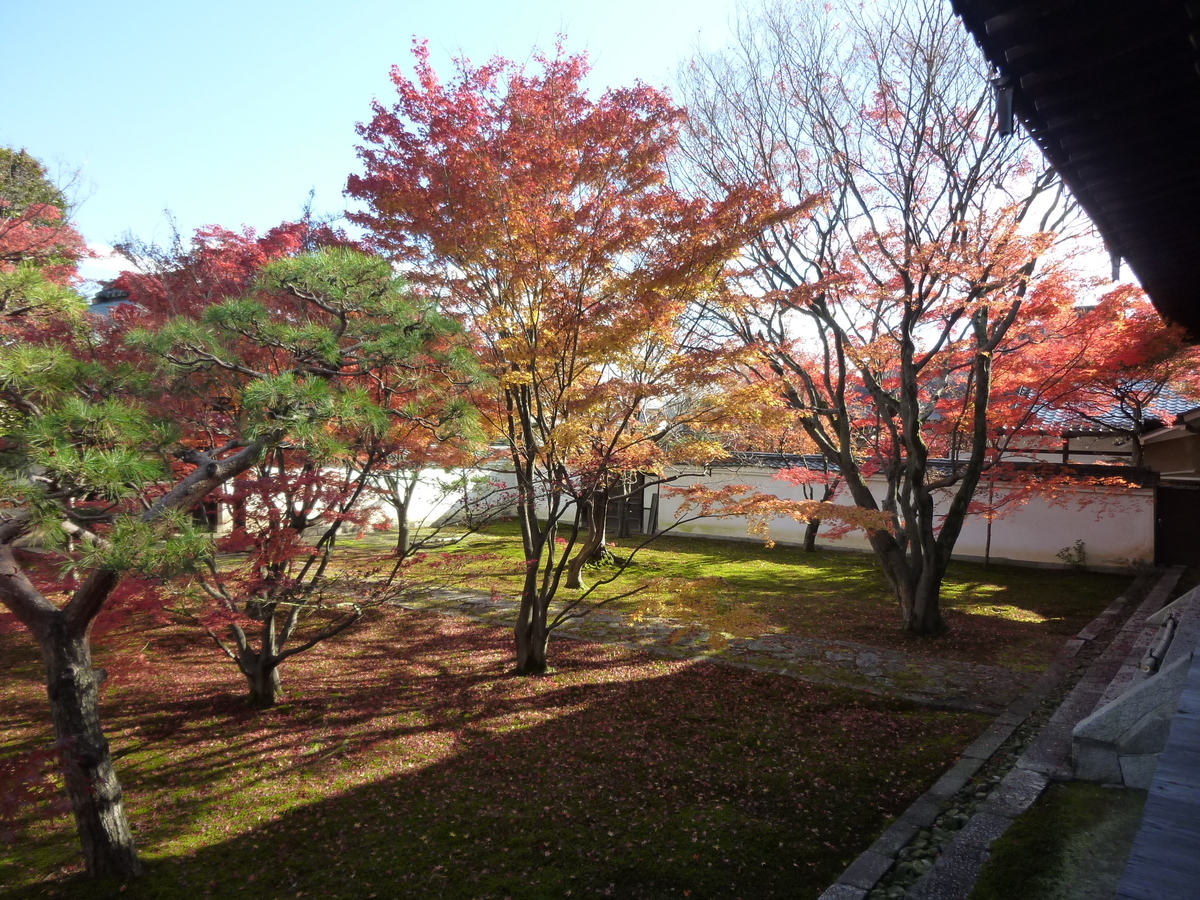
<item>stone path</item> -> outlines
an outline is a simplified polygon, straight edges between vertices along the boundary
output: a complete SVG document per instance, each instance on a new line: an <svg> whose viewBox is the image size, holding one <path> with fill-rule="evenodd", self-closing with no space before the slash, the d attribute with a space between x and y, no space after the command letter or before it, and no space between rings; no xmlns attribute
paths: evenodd
<svg viewBox="0 0 1200 900"><path fill-rule="evenodd" d="M780 634L767 634L752 638L713 636L697 627L660 617L632 618L616 611L598 610L583 617L566 621L553 633L558 636L618 644L677 658L704 658L794 676L807 681L902 697L929 705L997 714L1030 689L1039 676L1002 667L928 658L851 642L823 640ZM467 590L435 589L412 593L397 604L408 609L434 611L511 627L516 617L516 601L506 597L496 599L487 593ZM562 607L556 604L551 611L552 618Z"/></svg>

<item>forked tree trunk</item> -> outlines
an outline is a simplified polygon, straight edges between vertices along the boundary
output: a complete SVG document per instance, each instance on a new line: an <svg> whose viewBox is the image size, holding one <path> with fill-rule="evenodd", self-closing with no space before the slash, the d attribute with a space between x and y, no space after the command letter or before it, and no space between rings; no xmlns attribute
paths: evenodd
<svg viewBox="0 0 1200 900"><path fill-rule="evenodd" d="M907 581L900 593L903 627L910 634L918 636L929 636L939 634L947 629L940 611L940 591L944 573L937 571L931 563L927 561L921 575L915 582Z"/></svg>
<svg viewBox="0 0 1200 900"><path fill-rule="evenodd" d="M233 635L238 644L239 666L248 683L250 704L257 708L268 708L273 707L281 691L281 681L278 669L280 647L275 625L275 612L273 608L263 611L263 621L260 637L260 645L257 652L250 644L241 628L233 625Z"/></svg>
<svg viewBox="0 0 1200 900"><path fill-rule="evenodd" d="M547 656L549 633L547 627L547 611L541 602L526 595L522 599L518 620L515 630L516 654L517 658L514 673L521 675L543 675L548 671Z"/></svg>
<svg viewBox="0 0 1200 900"><path fill-rule="evenodd" d="M254 707L263 709L273 707L281 693L281 680L277 665L261 658L258 663L250 673L245 673L249 686L249 701Z"/></svg>
<svg viewBox="0 0 1200 900"><path fill-rule="evenodd" d="M583 589L582 570L586 564L602 560L606 553L606 530L609 501L607 493L598 493L589 505L588 516L589 532L576 555L569 563L566 587L573 589Z"/></svg>
<svg viewBox="0 0 1200 900"><path fill-rule="evenodd" d="M402 559L406 557L410 546L410 528L405 518L398 522L398 533L395 553L397 557Z"/></svg>
<svg viewBox="0 0 1200 900"><path fill-rule="evenodd" d="M62 616L56 616L41 644L53 723L62 751L64 782L75 818L88 873L99 878L128 879L142 874L123 806L121 786L113 770L109 746L101 728L98 689L102 677L93 669L88 636L69 633Z"/></svg>
<svg viewBox="0 0 1200 900"><path fill-rule="evenodd" d="M899 602L903 630L914 635L935 635L946 631L946 625L941 615L939 602L940 590L945 571L945 565L935 560L925 559L919 563L920 574L914 577L914 567L917 563L907 557L903 549L889 533L868 532L870 541L883 570L886 582Z"/></svg>
<svg viewBox="0 0 1200 900"><path fill-rule="evenodd" d="M905 628L911 634L923 636L940 634L946 630L945 622L941 615L939 602L941 579L921 579L913 593L912 605L905 622Z"/></svg>

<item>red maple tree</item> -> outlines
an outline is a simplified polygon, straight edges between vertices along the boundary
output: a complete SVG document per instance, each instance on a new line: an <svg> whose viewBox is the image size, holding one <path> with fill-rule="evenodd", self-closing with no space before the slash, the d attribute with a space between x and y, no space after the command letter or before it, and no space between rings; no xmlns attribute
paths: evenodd
<svg viewBox="0 0 1200 900"><path fill-rule="evenodd" d="M416 79L392 69L398 98L391 108L375 103L373 120L360 127L365 174L350 177L347 192L368 206L350 217L370 230L374 244L411 268L413 280L438 295L466 322L487 375L476 402L514 471L527 570L516 630L517 670L528 674L545 671L548 636L555 625L579 612L576 601L552 620L549 605L565 578L579 582L579 562L598 551L605 509L638 472L658 474L669 460L703 462L724 451L703 438L702 424L721 417L724 395L715 363L722 352L695 346L691 305L720 288L723 265L762 224L792 215L770 191L739 183L711 202L684 195L666 178L683 114L665 95L644 85L611 90L593 101L580 86L589 66L583 56L534 54L535 73L498 58L478 68L460 61L454 82L442 84L430 64L425 44L416 44ZM555 540L561 527L566 535L561 550Z"/></svg>

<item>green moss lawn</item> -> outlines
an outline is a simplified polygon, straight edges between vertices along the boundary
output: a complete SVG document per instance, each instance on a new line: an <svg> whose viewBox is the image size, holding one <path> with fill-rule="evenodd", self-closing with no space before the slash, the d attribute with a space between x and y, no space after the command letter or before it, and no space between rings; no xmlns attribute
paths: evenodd
<svg viewBox="0 0 1200 900"><path fill-rule="evenodd" d="M888 822L924 791L986 725L986 719L694 660L658 659L621 647L564 639L551 644L555 674L542 678L512 677L510 631L443 616L390 608L374 611L364 625L284 665L285 703L264 713L246 706L242 678L195 627L142 622L135 613L96 639L96 663L107 668L103 713L147 875L137 883L97 885L83 879L72 821L47 807L23 808L12 840L0 849L0 898L131 898L323 897L384 898L815 898ZM644 593L620 606L628 615L665 615L743 634L779 631L900 648L916 653L1034 668L1124 589L1129 580L1112 576L955 564L945 587L948 635L923 641L904 637L878 571L868 556L667 537L641 551L609 592L645 585ZM47 745L51 734L37 652L9 616L0 614L0 759ZM410 580L513 593L522 561L515 529L506 525L443 553L425 555L405 571ZM383 534L347 545L341 564L380 567L393 537ZM613 572L601 566L588 572L593 580Z"/></svg>
<svg viewBox="0 0 1200 900"><path fill-rule="evenodd" d="M942 592L947 635L917 640L900 632L898 611L872 555L821 550L810 555L795 547L763 547L761 543L662 536L636 553L625 573L595 595L610 596L643 585L643 593L613 605L632 614L656 614L702 624L706 629L744 636L780 632L833 640L846 640L937 657L1035 670L1045 667L1066 638L1076 633L1123 591L1131 579L1122 575L952 562ZM428 554L408 570L410 577L515 596L519 594L522 559L518 529L512 523L493 527L444 552ZM392 539L382 535L354 545L358 553L382 552ZM641 540L627 538L616 542L612 552L625 557ZM601 565L586 570L586 577L594 582L611 576L614 571ZM578 593L564 590L561 595L567 599Z"/></svg>

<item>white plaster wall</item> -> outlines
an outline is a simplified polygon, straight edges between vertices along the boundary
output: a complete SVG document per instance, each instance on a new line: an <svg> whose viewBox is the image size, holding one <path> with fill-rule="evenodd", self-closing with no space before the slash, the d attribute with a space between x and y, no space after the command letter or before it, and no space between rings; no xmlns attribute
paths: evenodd
<svg viewBox="0 0 1200 900"><path fill-rule="evenodd" d="M1053 505L1037 497L993 523L990 558L1032 564L1064 565L1056 553L1082 539L1085 544L1089 568L1125 568L1139 560L1154 560L1154 524L1153 491L1146 489L1098 489L1081 487L1064 503ZM675 483L680 486L703 482L715 488L737 483L787 499L804 500L802 488L775 478L775 471L748 467L738 470L718 469L706 477L701 473L688 474ZM723 519L709 518L677 525L672 534L759 540L748 536L745 519L736 517ZM984 558L987 522L980 516L969 516L955 545L955 558ZM785 517L773 521L770 534L777 543L800 544L806 524ZM661 531L678 520L681 500L664 489L659 501L659 526ZM870 550L865 534L856 530L840 540L830 541L822 530L817 544L837 549ZM844 488L836 503L849 504Z"/></svg>
<svg viewBox="0 0 1200 900"><path fill-rule="evenodd" d="M423 470L410 503L408 518L410 527L432 526L461 508L463 496L461 490L446 492L445 488L457 482L463 474L462 470L449 471L434 469ZM394 528L396 516L394 507L377 497L368 497L363 502L362 509L373 509ZM513 480L511 475L483 470L469 470L465 473L471 478L481 478L493 483L507 483ZM496 489L486 485L474 489L473 493L477 502L482 498L487 505L493 505L500 499L495 495L484 498L484 494L490 494Z"/></svg>

